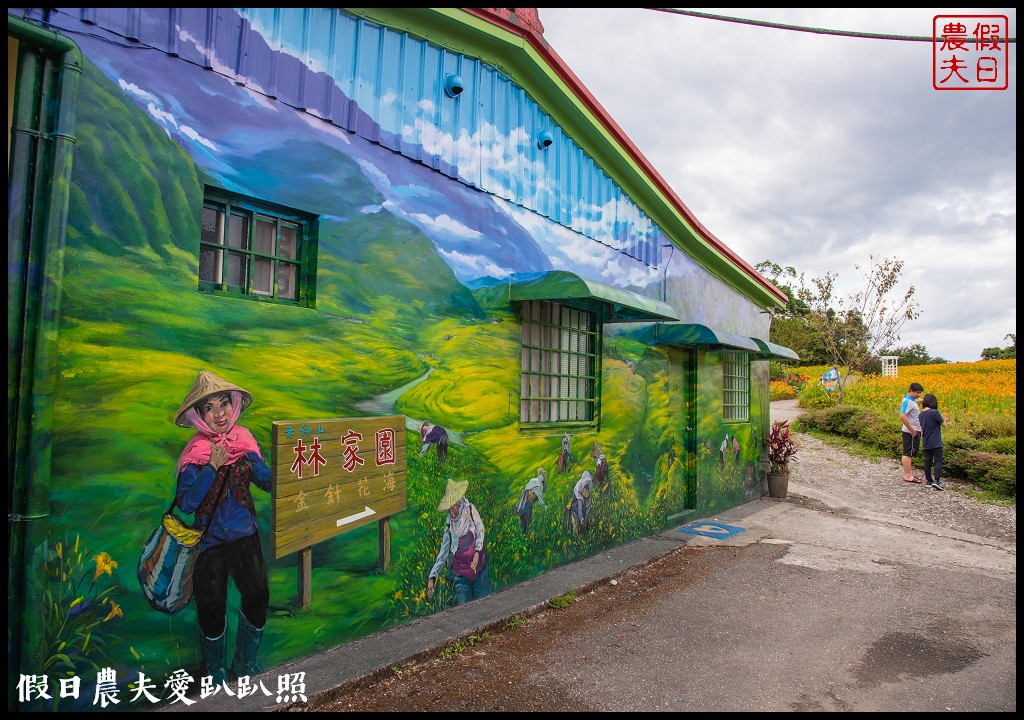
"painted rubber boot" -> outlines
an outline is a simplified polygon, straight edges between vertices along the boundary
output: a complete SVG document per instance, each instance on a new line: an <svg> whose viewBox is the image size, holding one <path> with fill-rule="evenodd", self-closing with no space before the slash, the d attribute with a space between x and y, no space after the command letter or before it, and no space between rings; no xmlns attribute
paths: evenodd
<svg viewBox="0 0 1024 720"><path fill-rule="evenodd" d="M227 680L226 659L226 624L225 629L219 637L211 639L200 632L202 653L205 667L205 674L211 676L215 685L219 685Z"/></svg>
<svg viewBox="0 0 1024 720"><path fill-rule="evenodd" d="M258 675L261 669L257 666L256 659L259 646L264 632L264 628L255 628L245 617L243 613L239 612L238 617L238 626L234 656L232 662L232 673L237 677Z"/></svg>

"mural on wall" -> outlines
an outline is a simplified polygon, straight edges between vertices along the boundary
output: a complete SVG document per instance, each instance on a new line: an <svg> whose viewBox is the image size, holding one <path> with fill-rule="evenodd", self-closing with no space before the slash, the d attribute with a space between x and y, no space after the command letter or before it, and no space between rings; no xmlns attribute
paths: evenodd
<svg viewBox="0 0 1024 720"><path fill-rule="evenodd" d="M709 513L758 495L761 409L752 402L750 422L722 422L722 369L713 353L697 352L696 428L682 418L683 390L667 348L650 345L624 329L607 333L602 349L600 429L523 436L518 430L520 330L507 285L516 274L560 267L659 298L664 280L705 273L681 253L661 271L504 200L493 197L226 79L155 52L144 63L126 49L82 35L85 63L70 208L55 420L51 528L46 643L71 642L46 668L88 675L94 661L116 670L122 683L181 670L215 675L252 670L256 657L268 669L530 578L557 566L664 529L682 512ZM369 414L406 415L408 455L408 508L392 517L393 565L379 572L375 528L363 527L316 545L312 561L313 606L298 607L294 556L264 559L270 508L251 497L250 482L267 491L259 447L270 442L271 423L284 417L343 417ZM204 184L316 214L320 220L314 309L197 292L198 244ZM150 608L131 574L155 517L176 491L181 509L208 531L203 589L183 612L167 617ZM193 436L169 437L168 416ZM204 370L217 390L196 389ZM217 478L232 488L225 498L218 503ZM194 385L180 407L167 399ZM68 618L84 633L68 641ZM244 409L249 433L235 423ZM106 548L90 558L84 547Z"/></svg>

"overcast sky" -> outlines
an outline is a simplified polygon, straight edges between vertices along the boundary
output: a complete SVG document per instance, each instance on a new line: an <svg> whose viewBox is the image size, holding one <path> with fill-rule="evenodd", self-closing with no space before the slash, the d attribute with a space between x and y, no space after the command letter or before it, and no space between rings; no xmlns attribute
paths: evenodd
<svg viewBox="0 0 1024 720"><path fill-rule="evenodd" d="M932 43L844 37L753 26L651 10L539 8L545 38L702 223L752 265L767 259L812 277L832 271L844 296L865 286L854 265L867 266L871 256L905 261L901 291L913 284L922 315L903 327L899 345L924 344L932 355L952 361L977 361L983 348L1010 344L1003 336L1016 332L1016 44L1009 44L1009 90L939 91L932 88ZM931 36L933 15L964 15L964 9L715 9L698 12L798 26L901 36ZM1015 9L970 10L973 15L1008 15L1010 37L1016 37Z"/></svg>

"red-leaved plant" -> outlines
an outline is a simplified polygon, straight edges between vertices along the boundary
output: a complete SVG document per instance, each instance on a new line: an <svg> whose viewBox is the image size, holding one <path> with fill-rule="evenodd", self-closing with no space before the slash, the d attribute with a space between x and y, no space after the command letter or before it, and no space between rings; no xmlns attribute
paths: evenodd
<svg viewBox="0 0 1024 720"><path fill-rule="evenodd" d="M769 436L768 457L770 464L770 473L774 475L785 475L789 473L788 463L794 459L798 449L790 435L789 421L775 421L772 425Z"/></svg>

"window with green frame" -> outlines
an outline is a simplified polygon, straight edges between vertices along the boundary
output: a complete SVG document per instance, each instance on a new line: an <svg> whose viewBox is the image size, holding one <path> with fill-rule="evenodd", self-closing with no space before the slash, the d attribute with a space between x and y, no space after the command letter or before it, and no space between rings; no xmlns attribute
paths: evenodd
<svg viewBox="0 0 1024 720"><path fill-rule="evenodd" d="M723 352L721 356L723 369L723 416L726 421L745 421L749 419L750 394L750 365L748 353L740 352Z"/></svg>
<svg viewBox="0 0 1024 720"><path fill-rule="evenodd" d="M592 425L596 422L600 343L596 313L545 300L523 301L521 308L521 360L520 423L524 425L565 424Z"/></svg>
<svg viewBox="0 0 1024 720"><path fill-rule="evenodd" d="M243 295L256 299L312 307L315 295L317 216L207 188L202 213L199 264L199 290Z"/></svg>

